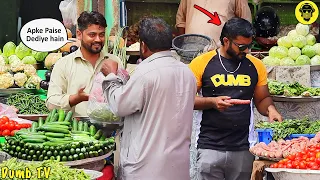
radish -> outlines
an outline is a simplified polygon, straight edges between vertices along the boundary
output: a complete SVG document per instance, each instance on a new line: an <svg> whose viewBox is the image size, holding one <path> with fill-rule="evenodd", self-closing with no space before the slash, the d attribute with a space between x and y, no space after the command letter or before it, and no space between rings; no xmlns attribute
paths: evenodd
<svg viewBox="0 0 320 180"><path fill-rule="evenodd" d="M246 100L236 99L231 99L227 100L223 100L226 102L232 104L236 104L241 105L245 104L249 104L252 102L250 100Z"/></svg>

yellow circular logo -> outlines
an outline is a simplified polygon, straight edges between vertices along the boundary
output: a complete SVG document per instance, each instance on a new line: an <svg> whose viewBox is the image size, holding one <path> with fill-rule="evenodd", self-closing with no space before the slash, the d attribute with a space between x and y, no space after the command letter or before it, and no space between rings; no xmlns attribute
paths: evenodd
<svg viewBox="0 0 320 180"><path fill-rule="evenodd" d="M308 25L314 23L317 19L319 14L319 10L317 6L314 2L310 1L301 1L296 7L295 11L295 15L297 19L300 23Z"/></svg>

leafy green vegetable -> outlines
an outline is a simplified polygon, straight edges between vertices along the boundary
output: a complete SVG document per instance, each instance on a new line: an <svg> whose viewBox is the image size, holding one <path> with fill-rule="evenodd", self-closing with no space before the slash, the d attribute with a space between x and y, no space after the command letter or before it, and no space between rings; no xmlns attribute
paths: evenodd
<svg viewBox="0 0 320 180"><path fill-rule="evenodd" d="M15 54L20 58L18 59L22 59L27 56L31 55L32 51L31 49L26 46L21 42L20 42L18 46L17 46L15 50Z"/></svg>
<svg viewBox="0 0 320 180"><path fill-rule="evenodd" d="M8 57L15 54L16 45L12 42L10 41L11 42L7 42L3 47L3 55L6 57Z"/></svg>
<svg viewBox="0 0 320 180"><path fill-rule="evenodd" d="M301 96L301 95L305 97L316 96L320 96L320 88L312 87L307 87L302 85L297 82L289 84L283 83L273 80L268 80L268 85L270 94L273 95L282 95L290 97L295 96Z"/></svg>

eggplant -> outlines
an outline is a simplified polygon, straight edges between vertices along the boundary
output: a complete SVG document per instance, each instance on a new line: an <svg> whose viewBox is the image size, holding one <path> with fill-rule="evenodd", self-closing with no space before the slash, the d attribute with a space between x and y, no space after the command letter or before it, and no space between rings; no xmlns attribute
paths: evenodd
<svg viewBox="0 0 320 180"><path fill-rule="evenodd" d="M74 52L79 49L78 48L76 45L72 45L70 48L70 53Z"/></svg>
<svg viewBox="0 0 320 180"><path fill-rule="evenodd" d="M69 55L70 53L66 51L62 52L62 57Z"/></svg>
<svg viewBox="0 0 320 180"><path fill-rule="evenodd" d="M47 70L45 74L45 78L48 83L50 81L51 73L53 73L49 70Z"/></svg>
<svg viewBox="0 0 320 180"><path fill-rule="evenodd" d="M45 90L48 90L49 86L49 82L48 82L44 80L43 79L40 83L40 87Z"/></svg>

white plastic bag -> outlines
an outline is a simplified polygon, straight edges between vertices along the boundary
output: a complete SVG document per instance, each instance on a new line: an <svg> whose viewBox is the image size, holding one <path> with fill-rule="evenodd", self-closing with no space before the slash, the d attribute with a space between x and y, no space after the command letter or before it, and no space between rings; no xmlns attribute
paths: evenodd
<svg viewBox="0 0 320 180"><path fill-rule="evenodd" d="M14 108L5 104L0 103L0 117L5 116L7 116L9 118L18 118L18 116Z"/></svg>
<svg viewBox="0 0 320 180"><path fill-rule="evenodd" d="M71 27L77 23L77 0L65 0L60 2L59 8L61 12L63 20L63 25L64 23L65 27L71 29Z"/></svg>
<svg viewBox="0 0 320 180"><path fill-rule="evenodd" d="M110 109L108 105L105 101L104 94L103 96L102 84L105 77L100 71L95 77L93 82L93 86L91 91L89 95L89 99L88 104L87 113L89 117L92 121L94 123L98 122L107 123L114 123L118 124L120 121L120 117L115 116L111 110ZM121 78L126 81L124 83L128 80L129 76L126 70L122 69L118 69L117 75L121 77Z"/></svg>

